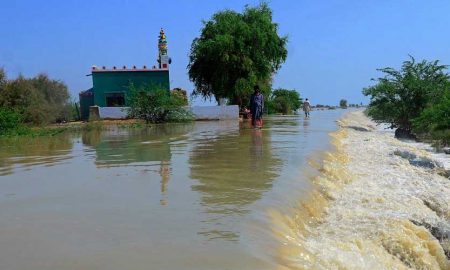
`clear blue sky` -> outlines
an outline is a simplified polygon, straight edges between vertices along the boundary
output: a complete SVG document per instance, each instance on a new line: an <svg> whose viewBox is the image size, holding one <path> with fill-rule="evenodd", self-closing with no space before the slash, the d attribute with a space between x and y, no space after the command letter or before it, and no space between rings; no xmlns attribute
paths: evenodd
<svg viewBox="0 0 450 270"><path fill-rule="evenodd" d="M174 61L171 67L171 87L181 87L190 91L193 87L188 78L186 69L191 42L199 34L203 20L209 19L214 12L228 8L242 12L245 4L255 5L260 1L201 1L197 0L169 1L138 0L134 1L118 0L101 1L97 0L58 0L36 1L15 0L2 2L0 6L0 65L6 69L9 77L14 78L20 73L30 77L42 72L66 82L73 96L77 97L78 92L92 87L91 77L86 77L92 66L155 65L157 55L157 37L161 26L166 30L170 55ZM274 87L297 89L302 96L310 98L313 104L337 104L341 98L346 98L351 103L366 101L361 92L362 88L371 84L370 79L377 76L376 68L388 66L398 67L410 54L419 59L439 59L445 64L450 64L450 0L365 0L293 1L268 1L274 13L274 21L278 23L280 34L289 36L288 59L274 79Z"/></svg>

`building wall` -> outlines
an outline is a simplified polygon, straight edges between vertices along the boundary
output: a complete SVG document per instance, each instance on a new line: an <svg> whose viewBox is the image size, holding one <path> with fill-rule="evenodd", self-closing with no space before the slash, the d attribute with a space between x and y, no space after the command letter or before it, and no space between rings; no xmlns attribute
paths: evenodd
<svg viewBox="0 0 450 270"><path fill-rule="evenodd" d="M239 120L239 109L238 105L229 105L227 106L202 106L186 107L186 109L190 110L194 115L195 120ZM101 119L123 119L127 118L128 112L129 107L99 107L99 115Z"/></svg>
<svg viewBox="0 0 450 270"><path fill-rule="evenodd" d="M235 120L239 119L239 105L230 105L226 106L196 106L189 108L194 115L196 120Z"/></svg>
<svg viewBox="0 0 450 270"><path fill-rule="evenodd" d="M89 116L89 107L94 105L94 97L92 88L79 94L80 110L80 116L82 120L88 120Z"/></svg>
<svg viewBox="0 0 450 270"><path fill-rule="evenodd" d="M165 70L139 71L119 71L93 71L92 73L94 97L94 104L101 107L107 107L106 98L107 93L124 93L126 97L128 91L128 87L131 82L138 88L145 85L153 89L160 88L170 90L169 71ZM128 105L126 102L124 106Z"/></svg>

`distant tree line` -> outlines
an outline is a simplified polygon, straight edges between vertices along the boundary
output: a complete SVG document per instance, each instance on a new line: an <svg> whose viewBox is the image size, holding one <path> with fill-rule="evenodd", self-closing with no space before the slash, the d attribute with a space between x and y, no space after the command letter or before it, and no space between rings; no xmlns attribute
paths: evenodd
<svg viewBox="0 0 450 270"><path fill-rule="evenodd" d="M4 69L0 69L0 135L12 130L24 124L33 126L66 121L77 118L78 108L76 104L71 102L67 86L62 81L51 79L43 73L32 78L26 78L21 75L15 79L8 79Z"/></svg>
<svg viewBox="0 0 450 270"><path fill-rule="evenodd" d="M391 67L379 69L385 76L373 80L377 83L376 84L363 90L364 95L370 96L370 102L367 112L375 121L389 123L392 128L396 128L396 137L417 137L415 136L437 140L444 145L450 144L450 77L447 71L449 66L440 64L439 61L428 61L424 60L417 62L412 56L410 59L403 62L402 67L398 70Z"/></svg>
<svg viewBox="0 0 450 270"><path fill-rule="evenodd" d="M356 108L362 107L363 106L362 103L358 104L351 103L347 106L349 107Z"/></svg>

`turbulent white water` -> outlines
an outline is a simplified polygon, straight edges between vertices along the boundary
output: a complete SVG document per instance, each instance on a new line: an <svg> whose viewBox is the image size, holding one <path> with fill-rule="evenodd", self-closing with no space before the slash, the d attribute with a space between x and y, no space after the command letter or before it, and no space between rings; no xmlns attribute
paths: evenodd
<svg viewBox="0 0 450 270"><path fill-rule="evenodd" d="M318 176L313 179L316 187L307 200L300 202L298 208L290 213L271 212L274 223L274 231L279 238L281 243L277 257L282 269L450 269L450 180L442 175L448 163L448 157L433 154L422 144L401 141L394 138L393 133L380 129L360 112L350 112L340 122L341 129L331 135L337 150L327 154ZM418 159L423 159L444 168L427 168L410 162L405 155L413 155Z"/></svg>

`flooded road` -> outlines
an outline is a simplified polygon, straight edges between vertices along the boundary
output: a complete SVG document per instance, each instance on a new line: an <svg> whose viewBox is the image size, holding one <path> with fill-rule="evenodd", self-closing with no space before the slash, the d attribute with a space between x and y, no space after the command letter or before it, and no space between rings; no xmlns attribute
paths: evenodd
<svg viewBox="0 0 450 270"><path fill-rule="evenodd" d="M337 111L314 111L310 120L305 120L303 116L277 116L266 118L264 130L249 129L248 123L230 122L204 122L156 125L145 129L127 129L114 127L77 134L65 134L49 138L4 139L0 141L0 269L249 269L274 269L278 264L270 258L275 237L270 234L270 220L266 215L268 209L286 207L312 185L307 181L308 173L304 169L308 160L317 153L330 147L328 133L337 129L335 121L343 112Z"/></svg>

